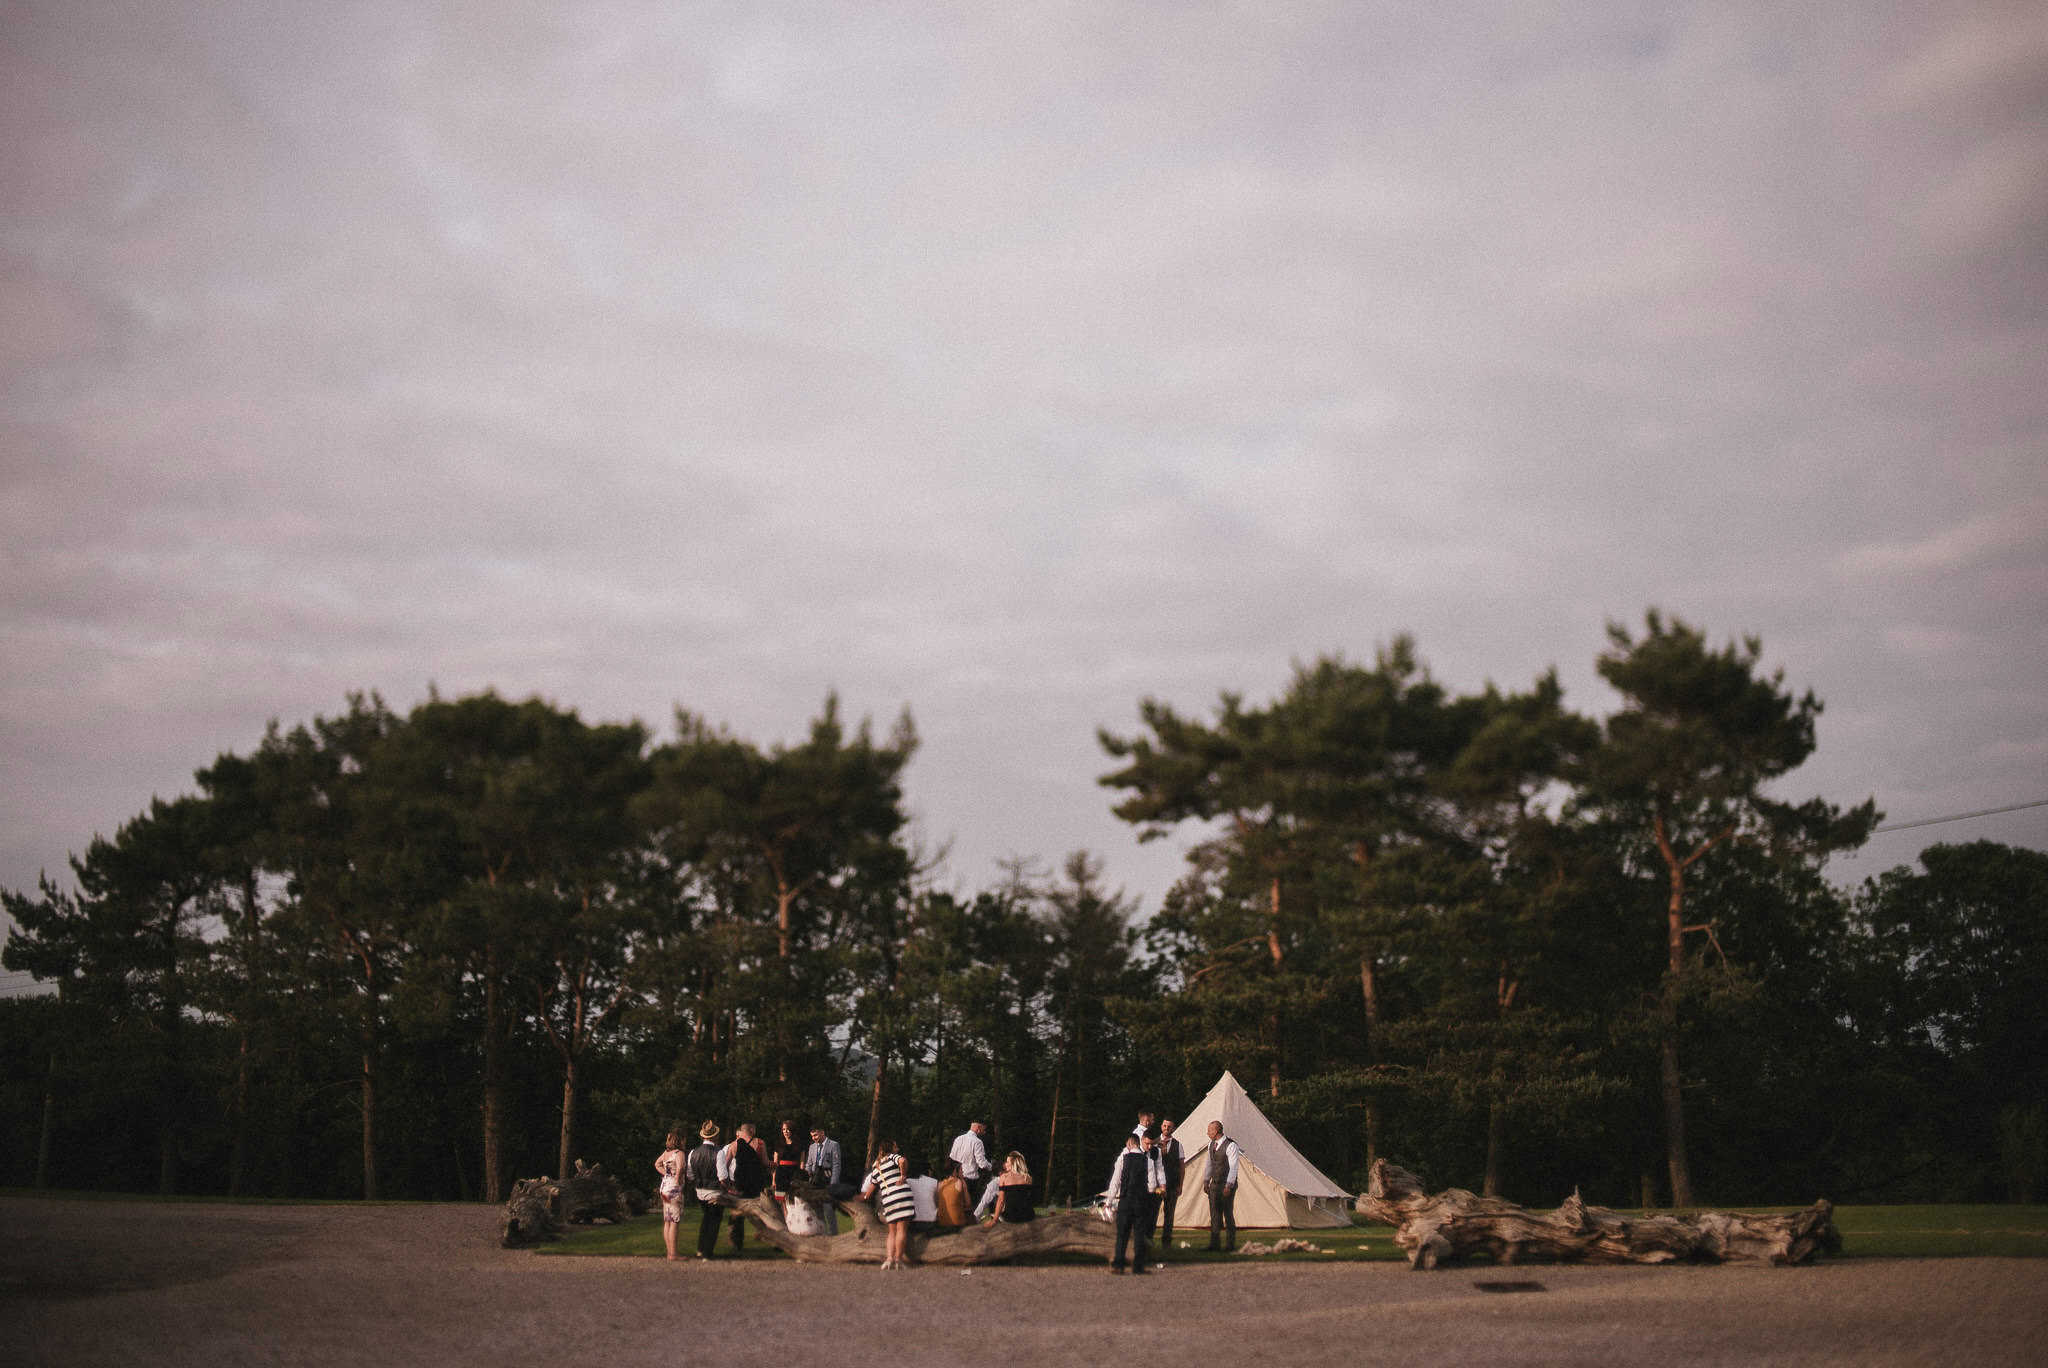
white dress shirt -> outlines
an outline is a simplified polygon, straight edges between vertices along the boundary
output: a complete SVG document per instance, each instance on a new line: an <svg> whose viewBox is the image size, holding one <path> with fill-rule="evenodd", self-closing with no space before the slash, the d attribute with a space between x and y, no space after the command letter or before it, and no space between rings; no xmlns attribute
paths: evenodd
<svg viewBox="0 0 2048 1368"><path fill-rule="evenodd" d="M970 1181L978 1181L993 1170L981 1137L971 1129L955 1139L949 1152L949 1158L960 1164L963 1176Z"/></svg>

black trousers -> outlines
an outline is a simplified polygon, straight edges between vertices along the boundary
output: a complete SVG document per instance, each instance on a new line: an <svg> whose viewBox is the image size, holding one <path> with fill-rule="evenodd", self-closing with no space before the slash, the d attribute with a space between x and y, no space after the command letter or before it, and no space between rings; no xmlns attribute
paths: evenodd
<svg viewBox="0 0 2048 1368"><path fill-rule="evenodd" d="M1120 1269L1126 1266L1126 1248L1130 1245L1132 1254L1130 1265L1134 1271L1143 1271L1146 1263L1152 1219L1155 1217L1148 1194L1133 1201L1120 1202L1116 1210L1116 1233L1115 1250L1112 1267Z"/></svg>
<svg viewBox="0 0 2048 1368"><path fill-rule="evenodd" d="M1234 1203L1235 1187L1211 1186L1204 1185L1211 1205L1209 1248L1214 1249L1218 1247L1220 1232L1225 1236L1226 1247L1234 1249L1235 1243Z"/></svg>
<svg viewBox="0 0 2048 1368"><path fill-rule="evenodd" d="M700 1228L697 1241L697 1253L706 1259L713 1257L719 1229L722 1208L715 1204L700 1204Z"/></svg>
<svg viewBox="0 0 2048 1368"><path fill-rule="evenodd" d="M1161 1260L1172 1246L1174 1211L1178 1199L1179 1189L1169 1187L1160 1201L1160 1229L1159 1246Z"/></svg>

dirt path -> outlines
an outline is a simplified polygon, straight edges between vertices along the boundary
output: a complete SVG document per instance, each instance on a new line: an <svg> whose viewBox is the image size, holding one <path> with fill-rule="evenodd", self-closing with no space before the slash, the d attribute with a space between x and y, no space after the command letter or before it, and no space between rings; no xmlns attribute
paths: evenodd
<svg viewBox="0 0 2048 1368"><path fill-rule="evenodd" d="M987 1362L1006 1368L1218 1356L1230 1364L1404 1363L1603 1364L1636 1362L1837 1364L2040 1363L2048 1340L2048 1260L1839 1261L1808 1268L1532 1268L1415 1274L1390 1264L1183 1266L1143 1282L1077 1267L880 1270L759 1261L702 1265L650 1259L553 1259L495 1248L496 1213L477 1206L316 1207L90 1202L0 1197L0 1359L31 1365L436 1364L518 1365L889 1364L893 1368ZM1473 1284L1502 1277L1540 1281L1544 1292L1486 1293Z"/></svg>

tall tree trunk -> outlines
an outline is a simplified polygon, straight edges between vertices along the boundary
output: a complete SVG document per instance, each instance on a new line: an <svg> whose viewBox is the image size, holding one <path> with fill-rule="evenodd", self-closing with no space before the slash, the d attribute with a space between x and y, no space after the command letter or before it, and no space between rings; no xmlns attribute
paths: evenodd
<svg viewBox="0 0 2048 1368"><path fill-rule="evenodd" d="M245 1023L239 1034L232 1103L233 1127L229 1159L228 1195L233 1198L243 1195L247 1159L248 1131L250 1052L249 1034Z"/></svg>
<svg viewBox="0 0 2048 1368"><path fill-rule="evenodd" d="M176 1194L179 1178L180 1133L183 1125L184 1061L182 1047L183 1006L179 989L177 943L177 914L173 908L165 940L164 1008L161 1025L165 1054L158 1087L159 1107L160 1158L159 1193L166 1196Z"/></svg>
<svg viewBox="0 0 2048 1368"><path fill-rule="evenodd" d="M246 1183L249 1125L249 1098L251 1075L252 1034L249 1020L257 1000L256 990L260 969L260 911L254 871L245 871L241 890L242 916L238 939L243 959L244 987L237 1013L237 1058L232 1107L233 1130L229 1162L228 1195L241 1196Z"/></svg>
<svg viewBox="0 0 2048 1368"><path fill-rule="evenodd" d="M1673 1206L1683 1208L1694 1205L1693 1189L1688 1167L1683 1102L1677 1040L1676 1004L1674 995L1668 997L1661 1027L1663 1035L1660 1051L1660 1086L1665 1124L1667 1161Z"/></svg>
<svg viewBox="0 0 2048 1368"><path fill-rule="evenodd" d="M1360 959L1360 972L1367 1032L1366 1051L1368 1071L1376 1071L1381 1061L1380 1027L1380 1005L1376 976L1376 957L1369 946ZM1376 1095L1368 1095L1365 1112L1368 1169L1379 1156L1381 1121L1380 1107Z"/></svg>
<svg viewBox="0 0 2048 1368"><path fill-rule="evenodd" d="M1500 1192L1501 1155L1504 1137L1504 1107L1498 1098L1489 1100L1486 1151L1482 1195L1488 1197L1497 1197Z"/></svg>
<svg viewBox="0 0 2048 1368"><path fill-rule="evenodd" d="M578 1054L572 1049L564 1053L564 1076L557 1176L566 1177L573 1172L576 1115L580 1072Z"/></svg>
<svg viewBox="0 0 2048 1368"><path fill-rule="evenodd" d="M1493 1056L1489 1089L1487 1143L1482 1195L1492 1197L1499 1195L1502 1155L1505 1139L1505 1103L1498 1091L1505 1086L1505 1076L1500 1055L1497 1051ZM1497 982L1497 1019L1504 1025L1517 993L1520 981L1510 978L1508 965L1503 962Z"/></svg>
<svg viewBox="0 0 2048 1368"><path fill-rule="evenodd" d="M1279 933L1279 925L1281 910L1282 882L1279 874L1274 874L1270 883L1268 939L1269 952L1276 974L1283 968L1284 955ZM1279 1099L1281 1091L1281 1052L1282 1046L1280 1017L1277 1008L1269 1015L1267 1024L1272 1043L1273 1052L1269 1060L1269 1098Z"/></svg>
<svg viewBox="0 0 2048 1368"><path fill-rule="evenodd" d="M361 1137L363 1174L363 1201L378 1201L380 1196L375 1135L377 1095L374 1044L366 1027L361 1062L360 1088L362 1121Z"/></svg>
<svg viewBox="0 0 2048 1368"><path fill-rule="evenodd" d="M880 1137L880 1118L883 1098L887 1051L883 1051L876 1059L876 1071L871 1091L870 1110L866 1147L863 1168L872 1162L878 1146Z"/></svg>
<svg viewBox="0 0 2048 1368"><path fill-rule="evenodd" d="M505 1194L502 1145L505 1065L502 1045L503 1015L496 946L490 946L485 953L485 1006L482 1109L485 1201L494 1204L501 1202Z"/></svg>
<svg viewBox="0 0 2048 1368"><path fill-rule="evenodd" d="M1688 1162L1681 1072L1678 1049L1680 988L1684 969L1684 864L1673 858L1668 844L1664 842L1660 823L1659 838L1664 847L1669 868L1670 894L1667 909L1668 970L1660 1018L1660 1086L1672 1204L1683 1209L1695 1203Z"/></svg>
<svg viewBox="0 0 2048 1368"><path fill-rule="evenodd" d="M49 1168L56 1109L56 1085L58 1065L57 1051L53 1048L49 1055L37 1153L35 1186L39 1191L49 1187Z"/></svg>
<svg viewBox="0 0 2048 1368"><path fill-rule="evenodd" d="M1045 1195L1048 1202L1052 1199L1050 1189L1059 1119L1059 1109L1064 1069L1063 1059L1056 1070L1055 1085L1052 1097L1052 1117L1044 1163L1044 1167L1047 1177L1047 1189Z"/></svg>
<svg viewBox="0 0 2048 1368"><path fill-rule="evenodd" d="M1718 845L1734 836L1737 829L1731 822L1681 858L1673 845L1663 811L1654 813L1652 827L1657 847L1668 868L1669 892L1667 907L1667 972L1660 1015L1660 1085L1672 1203L1678 1207L1691 1207L1695 1202L1687 1155L1681 1073L1678 1054L1679 1000L1684 971L1684 937L1688 930L1700 931L1708 928L1684 926L1685 870Z"/></svg>
<svg viewBox="0 0 2048 1368"><path fill-rule="evenodd" d="M1380 1037L1380 1004L1376 973L1376 947L1369 942L1360 951L1360 975L1366 1030L1366 1058L1368 1073L1377 1078L1377 1070L1382 1061ZM1365 1105L1366 1159L1368 1171L1380 1155L1381 1111L1376 1094L1369 1094ZM1365 882L1371 855L1369 845L1361 839L1352 845L1351 856L1360 877L1361 911L1370 906L1369 887Z"/></svg>
<svg viewBox="0 0 2048 1368"><path fill-rule="evenodd" d="M779 966L782 990L776 1005L777 1082L788 1083L789 1032L787 1016L789 1003L793 996L791 932L791 907L797 891L777 872L777 925Z"/></svg>

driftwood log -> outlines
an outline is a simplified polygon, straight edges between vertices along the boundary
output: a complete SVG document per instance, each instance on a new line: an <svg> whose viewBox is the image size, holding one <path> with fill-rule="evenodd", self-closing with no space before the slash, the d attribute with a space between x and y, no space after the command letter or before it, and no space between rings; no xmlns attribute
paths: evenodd
<svg viewBox="0 0 2048 1368"><path fill-rule="evenodd" d="M942 1228L909 1237L911 1262L946 1265L984 1264L1055 1253L1080 1252L1107 1258L1113 1251L1114 1227L1092 1212L1059 1212L1040 1215L1030 1222L971 1225L957 1230ZM852 1228L837 1235L799 1235L789 1230L780 1203L765 1194L755 1198L725 1197L722 1203L746 1215L761 1238L800 1262L880 1264L885 1252L886 1228L870 1204L856 1199L836 1200L837 1209L851 1219ZM799 1185L794 1195L816 1204L835 1201L822 1189Z"/></svg>
<svg viewBox="0 0 2048 1368"><path fill-rule="evenodd" d="M1630 1218L1584 1203L1576 1192L1553 1213L1542 1213L1454 1188L1428 1196L1416 1176L1380 1158L1372 1165L1367 1192L1358 1199L1357 1209L1367 1217L1395 1227L1395 1242L1408 1253L1412 1268L1426 1270L1482 1252L1504 1266L1530 1259L1564 1262L1635 1263L1758 1261L1784 1265L1808 1262L1820 1251L1840 1252L1840 1238L1831 1221L1832 1204L1824 1199L1795 1214L1761 1215L1707 1211L1689 1217L1665 1216Z"/></svg>
<svg viewBox="0 0 2048 1368"><path fill-rule="evenodd" d="M618 1181L599 1166L577 1159L574 1174L560 1180L544 1177L516 1181L503 1211L502 1247L515 1248L559 1239L564 1225L603 1221L617 1223L625 1221L631 1213L627 1195Z"/></svg>

